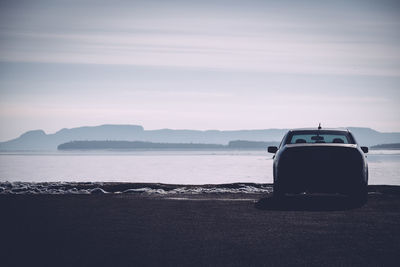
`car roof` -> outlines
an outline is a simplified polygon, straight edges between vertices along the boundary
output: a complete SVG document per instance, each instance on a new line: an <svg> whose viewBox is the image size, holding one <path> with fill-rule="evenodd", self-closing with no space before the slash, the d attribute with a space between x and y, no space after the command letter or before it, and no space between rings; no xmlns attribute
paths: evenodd
<svg viewBox="0 0 400 267"><path fill-rule="evenodd" d="M336 131L349 132L349 130L348 129L338 128L323 128L319 129L316 127L314 128L297 128L288 130L291 132L300 131L314 131L318 130L323 131Z"/></svg>

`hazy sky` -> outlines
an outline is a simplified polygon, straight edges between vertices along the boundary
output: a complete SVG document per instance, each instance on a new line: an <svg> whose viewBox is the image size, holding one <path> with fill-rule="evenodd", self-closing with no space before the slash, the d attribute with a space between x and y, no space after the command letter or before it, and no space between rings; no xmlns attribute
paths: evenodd
<svg viewBox="0 0 400 267"><path fill-rule="evenodd" d="M255 129L315 126L320 122L327 126L358 126L371 127L381 131L400 131L400 5L394 1L194 1L90 1L86 0L72 1L13 1L0 1L0 141L13 138L30 129L42 129L49 133L65 128L87 125L112 124L141 124L147 129L169 128L180 129Z"/></svg>

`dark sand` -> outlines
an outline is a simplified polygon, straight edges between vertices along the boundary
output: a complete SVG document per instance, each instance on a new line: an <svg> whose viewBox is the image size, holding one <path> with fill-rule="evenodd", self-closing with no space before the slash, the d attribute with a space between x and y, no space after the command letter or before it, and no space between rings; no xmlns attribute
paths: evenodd
<svg viewBox="0 0 400 267"><path fill-rule="evenodd" d="M0 195L1 266L145 266L149 265L164 266L190 266L194 265L219 266L285 266L289 265L334 266L400 266L400 187L373 186L368 189L379 193L370 193L368 203L360 208L349 205L346 198L330 196L291 196L285 204L274 203L270 195L252 194L218 194L184 195L171 196L135 195Z"/></svg>

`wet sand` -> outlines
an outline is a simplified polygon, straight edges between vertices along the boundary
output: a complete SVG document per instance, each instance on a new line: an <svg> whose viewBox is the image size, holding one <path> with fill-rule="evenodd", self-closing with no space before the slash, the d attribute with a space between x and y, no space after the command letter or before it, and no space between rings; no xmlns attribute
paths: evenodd
<svg viewBox="0 0 400 267"><path fill-rule="evenodd" d="M272 194L187 194L162 196L141 194L126 195L120 194L82 195L0 195L1 220L0 265L5 266L202 266L286 266L290 265L331 266L398 266L400 259L400 188L392 186L370 186L369 202L362 207L351 206L346 198L337 196L290 196L285 203L277 203L271 198Z"/></svg>

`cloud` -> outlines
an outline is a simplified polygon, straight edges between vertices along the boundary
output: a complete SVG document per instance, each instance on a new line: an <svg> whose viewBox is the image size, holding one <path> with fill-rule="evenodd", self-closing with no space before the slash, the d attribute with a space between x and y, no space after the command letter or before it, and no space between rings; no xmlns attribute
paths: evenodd
<svg viewBox="0 0 400 267"><path fill-rule="evenodd" d="M346 6L339 4L331 10L325 5L317 5L312 8L296 7L256 3L254 7L242 5L243 9L237 9L241 6L237 3L222 10L221 3L214 5L207 1L204 5L164 5L158 2L156 7L136 1L132 6L123 1L106 12L106 4L94 7L91 12L87 1L82 4L66 8L62 6L51 5L44 11L33 5L34 12L27 13L25 18L19 9L14 10L14 19L7 21L0 31L1 41L0 60L18 62L37 62L153 66L197 68L286 73L358 75L400 76L400 35L397 30L400 25L400 21L390 16L383 16L382 12L360 7L356 13L354 5ZM127 12L125 6L133 13Z"/></svg>

